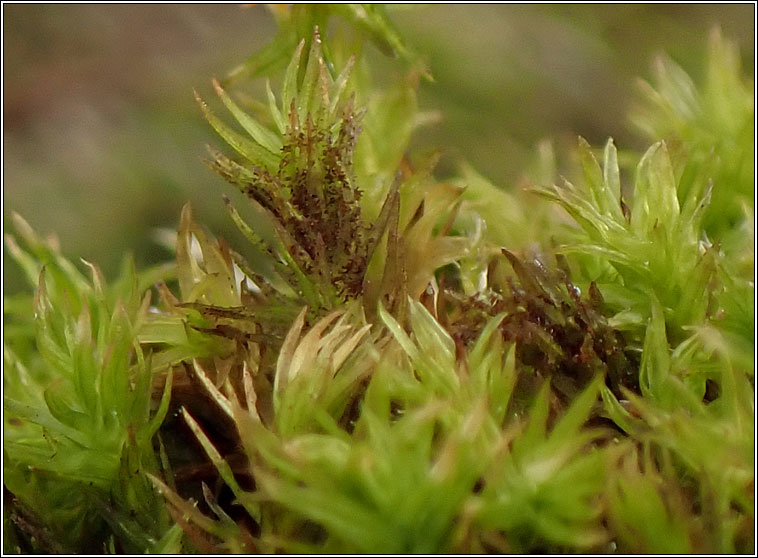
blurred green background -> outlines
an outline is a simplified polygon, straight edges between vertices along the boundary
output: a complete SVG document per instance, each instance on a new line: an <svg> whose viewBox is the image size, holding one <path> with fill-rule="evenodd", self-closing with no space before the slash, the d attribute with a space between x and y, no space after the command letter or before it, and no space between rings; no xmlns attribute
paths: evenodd
<svg viewBox="0 0 758 558"><path fill-rule="evenodd" d="M19 212L40 234L56 233L66 255L97 262L110 276L126 250L132 250L140 266L170 257L153 239L156 227L175 228L182 204L191 201L199 221L218 234L234 236L220 197L230 189L201 163L205 143L221 144L204 120L192 97L193 87L209 98L211 76L223 76L274 36L275 22L264 6L208 5L3 5L4 71L3 214L6 233L11 211ZM754 5L636 5L434 5L394 11L391 16L411 46L426 57L436 82L421 84L420 109L440 111L442 121L420 131L413 143L418 148L441 147L444 155L440 173L451 172L460 160L467 160L496 184L508 189L516 184L537 143L545 137L570 145L579 133L596 146L612 135L621 148L643 148L640 139L631 133L626 116L636 93L635 78L649 78L653 56L664 51L698 80L710 28L719 24L724 36L739 43L745 72L754 75ZM4 250L4 291L7 295L23 287L19 272ZM377 53L370 53L381 64L392 64Z"/></svg>

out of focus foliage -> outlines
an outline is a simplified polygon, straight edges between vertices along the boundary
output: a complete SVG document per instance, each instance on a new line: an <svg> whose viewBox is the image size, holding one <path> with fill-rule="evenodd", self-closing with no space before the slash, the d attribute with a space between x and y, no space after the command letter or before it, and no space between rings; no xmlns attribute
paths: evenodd
<svg viewBox="0 0 758 558"><path fill-rule="evenodd" d="M223 78L280 34L288 34L291 48L278 54L282 70L299 39L276 23L288 12L263 6L157 5L95 5L14 4L4 6L4 232L9 232L10 210L20 212L37 231L56 232L66 254L97 262L108 276L118 273L122 252L132 250L139 266L157 263L171 255L155 239L155 228L175 229L182 204L190 199L201 221L228 239L239 238L215 191L206 185L210 177L194 164L214 133L197 116L190 90L195 87L205 98L213 92L206 75ZM705 71L706 35L714 23L721 24L724 35L736 42L745 75L753 75L753 11L751 5L557 5L387 6L385 16L412 58L416 52L435 82L422 81L418 93L425 117L439 120L411 138L419 150L444 149L439 168L451 174L464 159L499 188L515 193L525 172L537 167L535 145L548 138L556 142L558 170L565 175L563 147L574 146L577 133L599 146L611 135L619 147L643 150L660 137L640 139L628 124L628 108L636 99L635 78L650 78L652 57L664 51L699 83ZM360 46L384 84L394 83L397 65L382 53L393 40L379 40L373 31L364 44L343 15L333 14L327 19L331 30L342 35L331 46L338 67ZM265 100L265 80L246 81L244 72L231 84L245 91L244 101ZM3 272L6 292L17 292L26 287L20 271L9 258ZM272 86L282 77L271 69ZM490 229L500 224L488 219Z"/></svg>

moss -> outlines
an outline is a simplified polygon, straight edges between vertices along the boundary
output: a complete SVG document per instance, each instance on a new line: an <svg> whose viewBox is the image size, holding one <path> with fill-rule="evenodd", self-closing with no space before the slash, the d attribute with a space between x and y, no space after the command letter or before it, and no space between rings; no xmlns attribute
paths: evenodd
<svg viewBox="0 0 758 558"><path fill-rule="evenodd" d="M127 259L120 278L108 284L93 264L86 276L61 255L55 241L40 239L20 217L7 246L36 290L5 305L13 333L6 339L4 389L6 539L12 551L414 553L626 553L727 553L753 550L754 430L752 307L744 305L753 288L745 263L754 259L735 208L722 220L709 210L713 189L699 170L705 135L684 133L703 124L693 113L678 114L665 139L623 160L638 160L634 184L623 188L621 158L610 139L600 154L581 139L575 154L580 176L559 186L534 186L535 220L550 230L539 232L540 249L527 249L516 219L485 229L498 212L481 204L512 203L506 216L531 211L522 197L506 194L466 167L457 181L435 178L436 154L419 157L408 153L409 136L417 123L416 88L427 72L379 6L297 6L276 11L282 30L272 44L233 72L230 80L284 70L282 86L254 117L215 80L216 95L245 134L230 126L197 94L201 112L235 155L210 150L209 166L250 201L253 220L224 198L231 217L249 243L235 249L197 224L188 204L181 213L174 264L138 273ZM722 38L713 38L706 106L718 108L719 83L744 84ZM399 56L404 77L385 90L372 83L362 41ZM692 92L687 80L670 65L675 83L647 112L648 129L665 129L667 115L651 113ZM738 148L716 141L728 176L753 138L744 135ZM354 42L321 33L335 15ZM746 109L720 115L736 130L752 112ZM690 158L667 146L682 141Z"/></svg>

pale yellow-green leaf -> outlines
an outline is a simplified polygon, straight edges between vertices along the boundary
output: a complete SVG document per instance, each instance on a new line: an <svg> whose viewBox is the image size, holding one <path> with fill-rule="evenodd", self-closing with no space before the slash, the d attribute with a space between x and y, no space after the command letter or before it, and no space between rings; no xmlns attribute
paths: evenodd
<svg viewBox="0 0 758 558"><path fill-rule="evenodd" d="M251 136L253 140L273 154L277 154L281 151L282 143L281 138L276 134L261 124L255 119L241 109L214 78L213 85L218 95L226 107L245 130Z"/></svg>
<svg viewBox="0 0 758 558"><path fill-rule="evenodd" d="M274 383L275 404L279 399L277 395L286 389L290 377L288 376L293 358L304 323L308 307L304 307L299 314L290 328L285 338L281 348L277 362Z"/></svg>
<svg viewBox="0 0 758 558"><path fill-rule="evenodd" d="M236 151L252 163L268 170L273 173L278 168L279 160L278 156L274 154L256 142L241 135L230 128L212 112L205 101L195 92L196 100L200 106L206 119L221 137Z"/></svg>

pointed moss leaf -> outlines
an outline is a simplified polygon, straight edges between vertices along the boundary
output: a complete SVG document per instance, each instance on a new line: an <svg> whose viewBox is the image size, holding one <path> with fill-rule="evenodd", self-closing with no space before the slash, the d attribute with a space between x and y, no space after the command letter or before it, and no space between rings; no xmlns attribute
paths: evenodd
<svg viewBox="0 0 758 558"><path fill-rule="evenodd" d="M514 441L514 452L520 455L524 452L530 452L544 442L545 438L549 406L550 387L549 381L545 381L539 391L530 409L528 426L521 436Z"/></svg>
<svg viewBox="0 0 758 558"><path fill-rule="evenodd" d="M578 194L575 187L567 181L563 187L555 186L549 189L545 188L535 188L534 192L559 203L582 228L594 243L589 245L600 244L606 246L613 247L623 241L628 236L628 232L624 224L603 214L591 201Z"/></svg>
<svg viewBox="0 0 758 558"><path fill-rule="evenodd" d="M698 345L716 353L720 361L720 389L721 393L719 399L711 405L730 418L734 424L739 424L741 420L739 415L740 409L744 405L740 402L741 392L738 388L739 383L737 379L740 374L733 368L730 356L732 351L721 331L709 325L697 326L691 342L697 340ZM686 340L677 350L687 344ZM755 403L748 403L749 408Z"/></svg>
<svg viewBox="0 0 758 558"><path fill-rule="evenodd" d="M14 212L11 214L14 227L18 235L22 238L24 242L29 248L31 250L35 252L39 251L44 248L44 243L42 240L32 228L29 224L20 214Z"/></svg>
<svg viewBox="0 0 758 558"><path fill-rule="evenodd" d="M282 264L272 250L266 241L247 224L237 210L232 204L230 199L226 196L223 196L225 207L234 223L240 231L247 239L260 253L268 255L272 263L276 266Z"/></svg>
<svg viewBox="0 0 758 558"><path fill-rule="evenodd" d="M153 437L157 433L167 414L171 397L171 391L173 383L173 371L170 367L166 375L164 388L158 407L150 421L148 426L143 435L143 438L145 442L151 441Z"/></svg>
<svg viewBox="0 0 758 558"><path fill-rule="evenodd" d="M382 237L385 233L391 220L397 220L399 211L400 201L399 189L400 185L399 174L391 184L378 216L374 222L367 244L367 260L370 262L380 243Z"/></svg>
<svg viewBox="0 0 758 558"><path fill-rule="evenodd" d="M714 183L710 180L701 196L689 196L685 205L682 210L682 226L688 226L689 238L687 239L691 242L695 242L699 241L702 234L701 229L701 223L703 216L711 203Z"/></svg>
<svg viewBox="0 0 758 558"><path fill-rule="evenodd" d="M44 358L59 370L72 370L72 360L69 352L62 347L61 330L62 315L54 312L54 307L48 295L46 275L46 268L43 267L39 274L38 286L35 292L33 305L35 317L37 348Z"/></svg>
<svg viewBox="0 0 758 558"><path fill-rule="evenodd" d="M271 88L270 82L267 78L266 83L266 90L270 112L278 131L282 136L286 131L286 121L282 114L282 111L278 108L276 98Z"/></svg>
<svg viewBox="0 0 758 558"><path fill-rule="evenodd" d="M301 371L313 366L316 360L322 334L343 311L339 310L331 313L320 320L308 331L298 343L290 361L289 368L286 372L285 376L288 381L292 381Z"/></svg>
<svg viewBox="0 0 758 558"><path fill-rule="evenodd" d="M228 463L221 455L197 422L189 413L184 406L182 408L182 414L185 421L216 468L220 476L229 487L242 505L249 504L250 500L235 479L233 471Z"/></svg>
<svg viewBox="0 0 758 558"><path fill-rule="evenodd" d="M201 486L204 500L213 513L220 519L222 524L229 526L236 527L236 526L231 518L218 503L212 492L208 487L204 481Z"/></svg>
<svg viewBox="0 0 758 558"><path fill-rule="evenodd" d="M75 323L75 342L70 351L73 361L74 383L77 394L87 411L97 413L98 395L98 383L99 367L93 356L93 349L91 323L89 308L85 306Z"/></svg>
<svg viewBox="0 0 758 558"><path fill-rule="evenodd" d="M177 260L177 277L181 293L184 300L186 300L202 273L192 251L193 240L191 230L193 226L192 221L192 212L190 204L186 203L182 208L179 226L177 233L176 258Z"/></svg>
<svg viewBox="0 0 758 558"><path fill-rule="evenodd" d="M282 88L282 108L281 113L289 116L291 107L297 96L297 80L303 50L305 46L305 39L302 39L298 45L291 59L286 71Z"/></svg>
<svg viewBox="0 0 758 558"><path fill-rule="evenodd" d="M51 415L62 424L63 424L85 434L93 434L93 431L97 429L97 425L91 423L90 416L86 413L80 411L73 408L72 402L69 394L66 393L65 386L58 382L44 390L44 398Z"/></svg>
<svg viewBox="0 0 758 558"><path fill-rule="evenodd" d="M275 396L280 393L286 388L289 381L289 373L294 353L304 324L307 311L307 307L304 307L290 328L281 347L276 367L276 372L274 380L274 384L275 404L280 398Z"/></svg>
<svg viewBox="0 0 758 558"><path fill-rule="evenodd" d="M100 301L105 301L105 280L98 266L80 257L81 262L90 269L95 293Z"/></svg>
<svg viewBox="0 0 758 558"><path fill-rule="evenodd" d="M379 307L379 315L382 321L412 361L417 361L420 357L418 349L399 323L384 308L380 302Z"/></svg>
<svg viewBox="0 0 758 558"><path fill-rule="evenodd" d="M328 103L328 99L322 99L320 94L323 72L325 71L321 45L321 38L316 28L312 40L302 84L299 92L296 98L296 106L298 119L301 124L305 122L307 115L315 115L323 104Z"/></svg>
<svg viewBox="0 0 758 558"><path fill-rule="evenodd" d="M130 377L130 363L133 346L133 341L135 334L129 314L122 301L118 300L116 304L111 319L109 330L111 341L109 348L109 355L100 372L100 384L97 389L99 397L98 402L102 401L109 406L113 406L125 413L124 405L131 399L124 396L124 388L131 388L131 397L139 397L140 388L148 390L149 371L143 364L138 362L139 374L135 377ZM141 358L141 353L138 349L136 357ZM102 408L97 413L104 412Z"/></svg>
<svg viewBox="0 0 758 558"><path fill-rule="evenodd" d="M579 155L584 171L585 178L595 205L602 213L607 214L610 208L608 207L607 198L604 187L603 176L600 166L591 150L589 143L583 138L579 136Z"/></svg>
<svg viewBox="0 0 758 558"><path fill-rule="evenodd" d="M488 388L490 393L491 406L492 414L497 424L502 424L517 382L519 376L516 367L516 349L514 344L510 344L505 350L502 366L499 370L495 369L490 373L489 384Z"/></svg>
<svg viewBox="0 0 758 558"><path fill-rule="evenodd" d="M371 324L366 324L355 333L335 350L332 357L332 361L335 369L339 369L348 357L356 348L371 328Z"/></svg>
<svg viewBox="0 0 758 558"><path fill-rule="evenodd" d="M281 151L282 143L280 137L273 132L262 125L255 119L241 109L231 98L221 86L214 78L213 83L216 92L226 107L234 116L240 124L257 143L273 154L277 154Z"/></svg>
<svg viewBox="0 0 758 558"><path fill-rule="evenodd" d="M43 240L19 214L12 212L11 216L14 228L32 257L37 258L37 270L41 265L48 267L52 276L56 278L56 282L68 285L75 292L88 292L90 288L85 276L68 260L62 256L55 240Z"/></svg>
<svg viewBox="0 0 758 558"><path fill-rule="evenodd" d="M193 365L196 377L198 378L214 402L232 419L233 415L231 403L220 391L209 377L207 373L197 360L193 360Z"/></svg>
<svg viewBox="0 0 758 558"><path fill-rule="evenodd" d="M574 437L588 418L592 409L598 398L599 390L603 380L602 374L594 379L588 387L578 396L574 399L569 408L550 433L550 440L564 441Z"/></svg>
<svg viewBox="0 0 758 558"><path fill-rule="evenodd" d="M420 302L414 300L409 297L409 304L412 330L421 351L439 361L451 364L455 361L455 344L452 338L439 323Z"/></svg>
<svg viewBox="0 0 758 558"><path fill-rule="evenodd" d="M355 55L351 55L344 67L333 83L330 95L329 115L332 119L335 115L338 104L342 97L352 73L356 59Z"/></svg>
<svg viewBox="0 0 758 558"><path fill-rule="evenodd" d="M663 313L660 303L653 299L652 316L646 331L640 367L640 386L644 395L665 404L669 403L667 379L670 372L670 358Z"/></svg>
<svg viewBox="0 0 758 558"><path fill-rule="evenodd" d="M40 266L38 262L25 251L21 249L13 236L5 234L5 239L6 245L11 256L17 263L24 273L28 282L32 287L36 287L40 272Z"/></svg>
<svg viewBox="0 0 758 558"><path fill-rule="evenodd" d="M209 301L220 306L229 307L239 305L240 301L230 254L224 245L210 239L201 228L197 228L194 233L201 250L206 276L210 279L211 285L208 297Z"/></svg>
<svg viewBox="0 0 758 558"><path fill-rule="evenodd" d="M47 409L36 408L13 399L6 396L3 400L5 411L20 418L41 426L50 431L62 434L75 442L85 448L93 448L93 440L86 435L86 431L81 431L62 423L53 417Z"/></svg>
<svg viewBox="0 0 758 558"><path fill-rule="evenodd" d="M603 166L604 194L605 192L610 213L615 217L618 222L623 223L624 219L623 213L621 207L621 186L617 151L612 138L609 138L604 149Z"/></svg>
<svg viewBox="0 0 758 558"><path fill-rule="evenodd" d="M148 479L162 496L178 510L184 514L185 520L191 520L204 530L210 533L217 532L213 520L209 518L200 512L195 505L193 505L186 501L154 475L150 473L145 473Z"/></svg>
<svg viewBox="0 0 758 558"><path fill-rule="evenodd" d="M251 417L260 422L261 418L258 412L256 404L257 400L257 394L254 387L252 375L247 360L243 364L243 385L247 410Z"/></svg>
<svg viewBox="0 0 758 558"><path fill-rule="evenodd" d="M605 409L611 419L617 425L625 432L630 435L638 435L644 431L645 425L643 421L633 416L628 410L624 408L614 394L608 387L603 385L601 388L601 394Z"/></svg>
<svg viewBox="0 0 758 558"><path fill-rule="evenodd" d="M498 328L505 317L505 313L502 313L490 319L482 331L474 346L469 354L468 359L469 364L472 369L478 368L479 364L483 362L490 352L490 344Z"/></svg>
<svg viewBox="0 0 758 558"><path fill-rule="evenodd" d="M700 105L697 90L694 83L688 74L678 65L666 56L659 56L654 62L654 70L657 80L658 91L661 96L673 105L674 112L680 119L691 120L696 116Z"/></svg>
<svg viewBox="0 0 758 558"><path fill-rule="evenodd" d="M631 219L632 229L642 238L649 237L654 229L658 227L671 231L678 223L679 209L676 184L671 164L665 144L661 141L650 147L638 164L634 198Z"/></svg>
<svg viewBox="0 0 758 558"><path fill-rule="evenodd" d="M216 131L234 150L254 164L265 168L271 172L275 172L279 164L279 157L256 142L244 137L231 129L213 113L204 100L195 91L195 97L206 119Z"/></svg>

